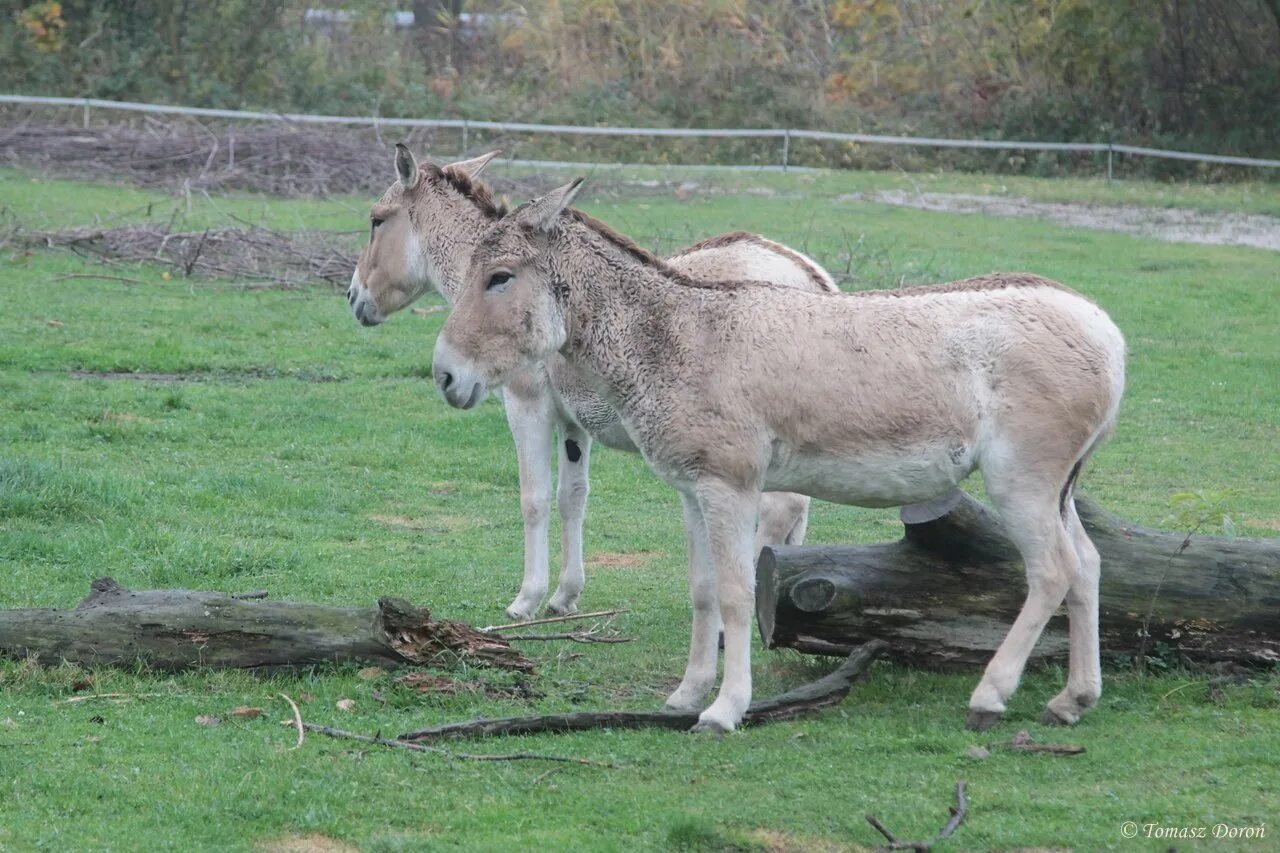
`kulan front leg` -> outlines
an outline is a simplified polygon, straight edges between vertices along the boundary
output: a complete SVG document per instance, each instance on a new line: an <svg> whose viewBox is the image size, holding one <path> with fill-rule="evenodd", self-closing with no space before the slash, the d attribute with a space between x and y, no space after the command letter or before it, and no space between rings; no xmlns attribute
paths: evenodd
<svg viewBox="0 0 1280 853"><path fill-rule="evenodd" d="M687 537L690 595L692 607L692 628L687 668L680 684L663 705L667 710L686 711L701 710L707 695L714 686L716 675L720 621L716 579L711 559L707 533L696 497L682 492L681 498Z"/></svg>
<svg viewBox="0 0 1280 853"><path fill-rule="evenodd" d="M694 731L729 732L737 726L750 703L752 690L750 629L754 602L754 527L761 493L736 488L725 482L699 482L696 492L708 539L712 563L715 567L720 609L724 635L724 673L718 697L700 716Z"/></svg>
<svg viewBox="0 0 1280 853"><path fill-rule="evenodd" d="M509 392L503 395L507 418L515 443L518 462L521 510L524 526L524 572L520 592L505 612L513 620L526 620L534 617L548 589L549 577L548 538L551 498L551 450L554 427L553 403L544 395L524 396Z"/></svg>
<svg viewBox="0 0 1280 853"><path fill-rule="evenodd" d="M583 556L583 534L589 489L589 467L591 448L591 436L576 424L564 423L560 431L558 485L558 506L562 522L561 573L556 591L547 605L547 611L554 615L569 615L576 612L578 599L585 584Z"/></svg>

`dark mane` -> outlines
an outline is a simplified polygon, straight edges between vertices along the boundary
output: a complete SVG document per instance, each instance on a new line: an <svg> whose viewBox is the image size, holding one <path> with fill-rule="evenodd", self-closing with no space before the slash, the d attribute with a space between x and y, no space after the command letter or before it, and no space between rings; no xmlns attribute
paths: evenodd
<svg viewBox="0 0 1280 853"><path fill-rule="evenodd" d="M577 209L570 209L566 212L574 220L584 225L595 232L642 264L652 267L670 276L682 279L686 277L673 268L663 260L637 244L632 240L616 231L606 224Z"/></svg>
<svg viewBox="0 0 1280 853"><path fill-rule="evenodd" d="M919 285L890 289L880 289L861 291L854 291L849 295L871 298L880 297L901 298L932 295L942 293L973 291L989 291L1016 288L1039 287L1047 287L1075 294L1073 290L1059 283L1031 273L993 273L957 281L927 285Z"/></svg>
<svg viewBox="0 0 1280 853"><path fill-rule="evenodd" d="M759 236L748 232L739 230L707 238L683 249L678 253L677 257L705 250L727 247L742 242L749 242L758 244L761 240Z"/></svg>
<svg viewBox="0 0 1280 853"><path fill-rule="evenodd" d="M576 209L570 209L566 212L575 221L585 226L642 264L659 271L672 282L682 286L714 290L732 290L745 283L761 286L779 287L769 282L745 281L706 281L689 277L649 251L604 223Z"/></svg>
<svg viewBox="0 0 1280 853"><path fill-rule="evenodd" d="M432 178L446 183L470 201L489 219L500 219L508 213L508 207L505 201L495 200L490 188L461 170L446 166L442 168L432 164L425 164L420 168Z"/></svg>
<svg viewBox="0 0 1280 853"><path fill-rule="evenodd" d="M953 282L866 291L853 291L848 295L865 298L908 298L956 292L1001 290L1017 288L1046 287L1074 293L1071 289L1059 283L1031 273L993 273ZM587 227L639 262L662 273L670 280L682 286L713 290L732 290L744 284L755 286L782 288L773 282L748 280L708 281L692 278L676 270L669 264L602 222L576 209L570 209L567 213L575 221ZM723 246L746 240L760 240L759 236L744 232L735 232L706 240L681 253L685 254L696 249Z"/></svg>

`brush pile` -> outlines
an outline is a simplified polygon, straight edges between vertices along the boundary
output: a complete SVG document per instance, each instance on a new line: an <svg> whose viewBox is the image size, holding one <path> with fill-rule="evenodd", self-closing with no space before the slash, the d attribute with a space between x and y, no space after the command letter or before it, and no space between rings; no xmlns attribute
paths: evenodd
<svg viewBox="0 0 1280 853"><path fill-rule="evenodd" d="M403 141L422 156L438 150L447 155L457 150L457 140L441 138L431 129L390 128L385 134L374 128L296 126L281 122L209 126L190 120L163 121L148 116L128 124L95 125L88 128L24 120L10 110L0 131L0 164L91 180L116 179L138 186L187 191L250 191L288 197L351 194L379 196L392 181L393 143ZM488 181L499 195L514 191L514 182Z"/></svg>
<svg viewBox="0 0 1280 853"><path fill-rule="evenodd" d="M96 262L111 265L146 263L164 265L174 276L202 276L242 280L255 284L289 288L322 281L339 288L347 286L358 256L356 234L339 232L280 232L260 227L224 228L195 231L172 231L160 226L146 225L101 229L78 229L52 232L20 231L15 238L29 247L66 250Z"/></svg>

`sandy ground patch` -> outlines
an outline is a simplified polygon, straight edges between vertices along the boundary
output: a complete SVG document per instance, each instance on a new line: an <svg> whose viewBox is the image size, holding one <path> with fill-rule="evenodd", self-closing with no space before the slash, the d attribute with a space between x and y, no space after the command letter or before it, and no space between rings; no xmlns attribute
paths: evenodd
<svg viewBox="0 0 1280 853"><path fill-rule="evenodd" d="M1280 251L1280 218L1257 214L1226 213L1173 208L1040 202L1024 198L964 194L920 193L895 190L870 193L855 193L838 197L842 201L876 202L915 209L953 213L985 214L990 216L1039 218L1067 226L1138 234L1166 241L1222 245L1240 245Z"/></svg>
<svg viewBox="0 0 1280 853"><path fill-rule="evenodd" d="M874 849L846 843L838 842L832 839L798 835L768 828L754 829L748 833L751 840L762 846L767 853L854 853Z"/></svg>
<svg viewBox="0 0 1280 853"><path fill-rule="evenodd" d="M593 568L620 569L639 568L654 559L663 555L657 552L648 551L630 553L614 552L602 552L593 555L586 560L586 564Z"/></svg>
<svg viewBox="0 0 1280 853"><path fill-rule="evenodd" d="M368 515L369 519L384 526L408 530L441 534L473 525L474 519L466 516L451 515L409 516L377 513Z"/></svg>
<svg viewBox="0 0 1280 853"><path fill-rule="evenodd" d="M358 848L340 840L319 834L310 834L306 835L294 835L268 841L259 842L258 849L270 853L358 853Z"/></svg>

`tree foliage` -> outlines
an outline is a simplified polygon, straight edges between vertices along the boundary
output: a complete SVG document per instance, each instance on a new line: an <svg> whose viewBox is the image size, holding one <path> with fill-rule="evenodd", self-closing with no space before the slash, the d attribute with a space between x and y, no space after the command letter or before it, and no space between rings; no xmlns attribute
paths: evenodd
<svg viewBox="0 0 1280 853"><path fill-rule="evenodd" d="M339 112L702 126L768 126L1091 141L1106 139L1265 156L1280 155L1280 0L790 0L549 0L519 8L503 0L342 0L350 18L330 27L304 23L304 14L317 0L40 0L0 0L0 34L9 46L0 58L4 88L35 92L166 101L202 105ZM388 16L401 5L418 13L418 27L397 31Z"/></svg>

